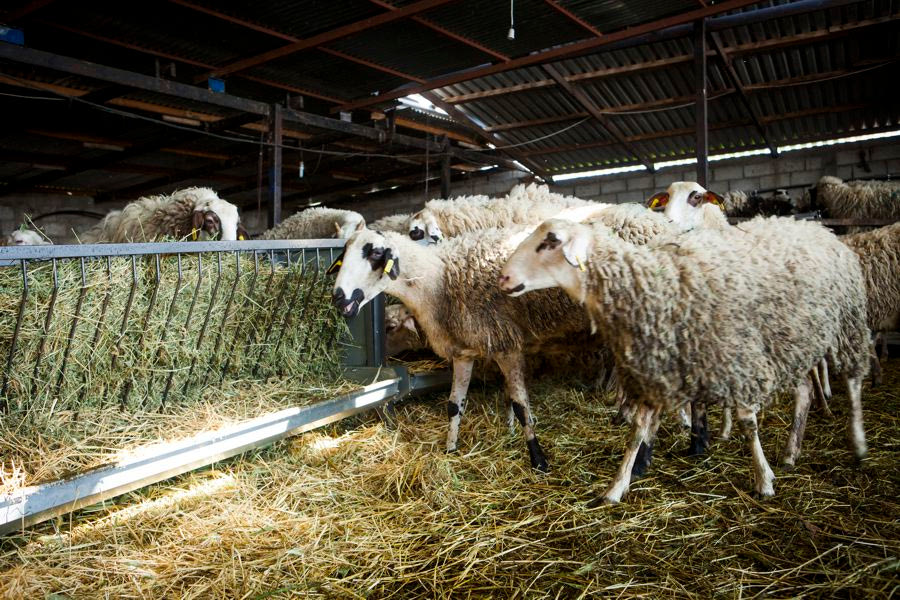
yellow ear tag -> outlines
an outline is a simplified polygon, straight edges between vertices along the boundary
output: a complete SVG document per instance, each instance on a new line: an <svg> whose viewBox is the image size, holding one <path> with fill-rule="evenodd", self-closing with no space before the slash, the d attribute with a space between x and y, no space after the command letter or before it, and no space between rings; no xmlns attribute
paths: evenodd
<svg viewBox="0 0 900 600"><path fill-rule="evenodd" d="M388 259L385 264L384 271L385 274L389 274L394 264L394 260L392 259Z"/></svg>
<svg viewBox="0 0 900 600"><path fill-rule="evenodd" d="M194 228L195 229L192 229L192 238L195 242L198 238L198 230Z"/></svg>
<svg viewBox="0 0 900 600"><path fill-rule="evenodd" d="M578 263L578 265L581 271L585 273L586 269L583 263L580 258L581 257L576 257L576 259Z"/></svg>
<svg viewBox="0 0 900 600"><path fill-rule="evenodd" d="M244 235L241 235L237 238L242 241L246 239Z"/></svg>

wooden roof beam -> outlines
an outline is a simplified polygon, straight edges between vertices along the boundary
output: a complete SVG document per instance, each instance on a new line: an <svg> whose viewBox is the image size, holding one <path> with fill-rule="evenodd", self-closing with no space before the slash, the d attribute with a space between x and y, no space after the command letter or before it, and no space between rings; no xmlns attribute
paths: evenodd
<svg viewBox="0 0 900 600"><path fill-rule="evenodd" d="M503 54L466 37L451 31L427 19L420 16L412 16L411 20L447 37L489 55L502 61L509 61L511 58ZM383 8L390 10L400 10L391 3L383 0L368 0L371 2Z"/></svg>
<svg viewBox="0 0 900 600"><path fill-rule="evenodd" d="M708 37L712 41L714 49L718 57L722 64L727 77L737 91L742 103L753 121L760 135L765 146L769 148L772 157L777 157L777 147L771 140L765 126L762 122L758 111L749 97L749 95L733 65L730 57L723 47L720 37L717 32L709 32Z"/></svg>
<svg viewBox="0 0 900 600"><path fill-rule="evenodd" d="M295 53L308 48L314 48L345 37L402 19L407 18L449 3L456 0L420 0L397 10L390 11L337 28L266 52L244 58L218 67L196 79L204 80L210 77L222 77L240 72ZM171 0L191 9L195 6L185 0Z"/></svg>
<svg viewBox="0 0 900 600"><path fill-rule="evenodd" d="M561 87L597 121L610 136L617 141L620 146L633 156L651 172L654 170L652 162L641 156L620 131L588 96L585 92L566 80L562 74L553 65L542 65L542 67L557 83Z"/></svg>
<svg viewBox="0 0 900 600"><path fill-rule="evenodd" d="M602 33L585 20L579 17L573 12L559 4L557 0L544 0L546 4L561 14L568 19L584 29L593 36L599 37L603 35Z"/></svg>
<svg viewBox="0 0 900 600"><path fill-rule="evenodd" d="M601 37L593 37L513 59L509 61L436 78L428 81L424 84L406 87L375 96L362 98L332 109L333 112L346 111L369 106L396 99L411 94L418 93L523 67L544 64L592 52L602 47L644 36L667 28L689 24L699 19L744 7L756 3L757 0L726 0L719 4L686 12L608 34Z"/></svg>

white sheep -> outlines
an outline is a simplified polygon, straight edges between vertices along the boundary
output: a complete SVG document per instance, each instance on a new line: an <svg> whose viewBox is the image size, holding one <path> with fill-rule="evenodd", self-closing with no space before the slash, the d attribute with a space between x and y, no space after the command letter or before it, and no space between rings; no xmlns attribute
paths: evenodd
<svg viewBox="0 0 900 600"><path fill-rule="evenodd" d="M528 232L522 228L482 230L452 238L439 245L423 247L405 235L392 232L380 233L366 229L357 232L347 240L334 288L333 303L345 317L354 317L363 305L382 292L397 298L410 309L432 348L438 355L453 362L453 381L448 406L449 428L446 447L449 452L456 449L460 421L474 361L480 358L495 361L504 375L511 404L507 419L512 428L515 416L523 428L532 466L540 470L547 469L547 462L535 435L524 377L524 351L587 329L586 315L559 290L548 290L528 299L507 298L497 289L496 280L503 262Z"/></svg>
<svg viewBox="0 0 900 600"><path fill-rule="evenodd" d="M387 356L394 356L402 352L416 350L423 350L429 347L423 335L421 335L413 314L406 306L401 303L385 306L385 352Z"/></svg>
<svg viewBox="0 0 900 600"><path fill-rule="evenodd" d="M757 432L757 411L778 391L803 388L810 369L827 354L838 371L845 373L851 405L850 432L857 458L864 457L866 449L861 407L861 382L867 367L867 339L865 294L860 266L855 254L826 229L810 222L772 218L754 220L746 224L752 235L736 230L703 230L638 246L626 243L601 224L586 225L553 219L543 224L521 244L503 269L499 287L511 295L560 286L575 300L585 305L603 340L608 344L624 377L628 401L637 404L631 441L616 477L601 499L618 503L629 486L632 469L642 444L651 449L661 413L694 401L734 407L753 458L756 494L761 497L774 495L774 474L764 456Z"/></svg>
<svg viewBox="0 0 900 600"><path fill-rule="evenodd" d="M384 216L374 221L368 225L369 229L383 232L385 231L400 232L406 233L407 229L407 222L410 216L408 213Z"/></svg>
<svg viewBox="0 0 900 600"><path fill-rule="evenodd" d="M834 218L863 219L887 219L900 220L900 181L887 181L865 180L845 182L839 178L831 176L822 176L817 185L817 202L827 209L829 216Z"/></svg>
<svg viewBox="0 0 900 600"><path fill-rule="evenodd" d="M409 217L406 229L413 240L425 240L431 243L438 243L446 237L452 237L475 230L516 225L535 225L549 218L556 216L559 211L572 208L598 207L597 203L561 195L550 191L546 185L518 184L506 196L495 198L484 196L461 197L445 200L430 200L423 209Z"/></svg>
<svg viewBox="0 0 900 600"><path fill-rule="evenodd" d="M346 239L354 232L365 227L365 220L358 212L322 207L315 207L304 210L293 215L274 227L262 233L258 238L268 240L291 239L322 239L333 238Z"/></svg>
<svg viewBox="0 0 900 600"><path fill-rule="evenodd" d="M873 334L890 331L900 330L900 222L867 232L844 236L840 239L856 253L860 261L866 285L868 324ZM877 385L881 383L881 369L873 343L870 349L874 369L873 382Z"/></svg>
<svg viewBox="0 0 900 600"><path fill-rule="evenodd" d="M235 205L223 200L210 188L193 187L176 191L170 195L159 195L141 198L128 204L121 210L111 211L100 223L83 234L80 239L84 243L152 242L166 237L197 240L219 239L229 241L248 238L247 233L240 223L238 209Z"/></svg>
<svg viewBox="0 0 900 600"><path fill-rule="evenodd" d="M51 245L54 243L48 238L43 237L41 233L28 229L18 229L7 235L4 241L4 245L9 246L34 245Z"/></svg>

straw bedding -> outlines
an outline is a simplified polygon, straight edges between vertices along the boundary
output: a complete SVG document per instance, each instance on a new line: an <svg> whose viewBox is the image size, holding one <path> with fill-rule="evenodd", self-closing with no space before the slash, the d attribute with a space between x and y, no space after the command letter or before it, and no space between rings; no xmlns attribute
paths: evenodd
<svg viewBox="0 0 900 600"><path fill-rule="evenodd" d="M812 414L800 463L793 472L778 471L776 498L760 503L749 497L746 478L747 455L739 439L716 443L702 461L681 458L687 437L668 419L660 432L659 451L647 477L635 482L625 504L588 509L585 502L600 493L618 465L627 432L610 424L612 409L574 386L540 383L532 400L553 469L549 476L532 473L519 453L519 437L505 435L503 393L490 386L472 392L460 440L473 440L456 456L441 451L446 424L443 401L401 405L395 432L372 420L350 421L286 441L273 448L125 496L116 503L41 526L0 544L0 595L11 597L211 598L319 597L324 598L527 598L634 597L663 598L833 597L886 598L896 593L900 558L900 485L896 468L900 454L900 360L887 361L885 385L865 392L865 415L871 451L863 469L853 468L843 425L847 401L836 389L834 421ZM770 457L778 454L787 434L791 406L784 400L762 415L763 444Z"/></svg>
<svg viewBox="0 0 900 600"><path fill-rule="evenodd" d="M58 290L54 300L52 263L29 263L28 294L12 359L7 394L0 401L8 405L9 413L0 415L0 490L56 479L107 462L118 450L176 434L185 435L232 420L247 419L283 406L331 397L341 390L339 347L346 327L327 303L328 287L309 264L299 266L296 253L289 269L283 263L273 269L265 256L260 259L258 275L251 255L242 255L239 273L235 255L221 255L221 276L218 256L206 255L200 264L196 255L183 255L180 283L175 255L161 258L158 274L154 258L86 260L84 287L78 261L57 261ZM0 370L10 355L21 297L22 273L18 267L0 267ZM265 383L272 376L280 377L278 385Z"/></svg>

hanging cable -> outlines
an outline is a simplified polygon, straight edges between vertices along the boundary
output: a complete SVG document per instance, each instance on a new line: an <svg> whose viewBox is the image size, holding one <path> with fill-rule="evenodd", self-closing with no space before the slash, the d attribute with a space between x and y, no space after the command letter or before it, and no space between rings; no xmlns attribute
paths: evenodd
<svg viewBox="0 0 900 600"><path fill-rule="evenodd" d="M507 39L511 41L515 40L516 34L515 30L514 17L514 0L510 0L510 27L507 35Z"/></svg>

